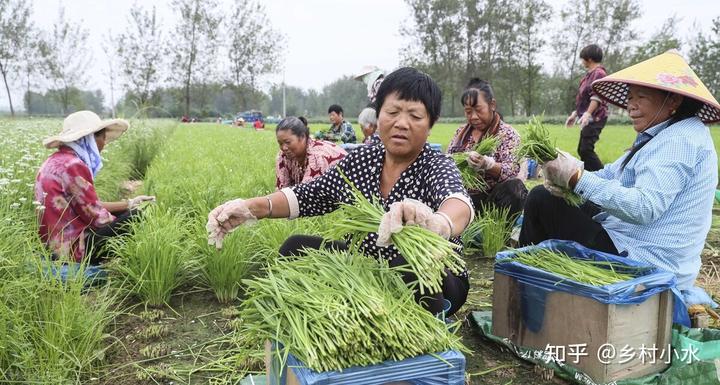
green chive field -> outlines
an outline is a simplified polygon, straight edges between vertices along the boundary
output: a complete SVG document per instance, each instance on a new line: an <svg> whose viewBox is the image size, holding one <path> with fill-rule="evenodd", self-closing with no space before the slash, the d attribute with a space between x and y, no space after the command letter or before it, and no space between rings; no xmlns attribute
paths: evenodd
<svg viewBox="0 0 720 385"><path fill-rule="evenodd" d="M266 220L231 233L220 252L207 245L205 226L208 212L217 205L234 198L246 198L274 191L274 162L278 149L272 125L263 131L209 123L183 124L168 120L132 120L130 131L104 150L105 163L94 184L102 200L111 201L140 194L157 195L157 203L143 207L143 220L130 224L130 235L113 240L109 246L116 257L106 265L108 283L87 290L79 279L64 284L46 273L51 264L42 260L48 254L38 238L33 188L36 172L51 151L42 148L41 139L60 130L61 119L1 119L0 124L0 354L0 383L75 384L236 384L249 374L263 374L263 342L252 333L243 333L243 323L251 307L242 305L247 293L243 280L262 275L266 266L276 260L279 246L290 234L327 234L333 232L334 216L293 220ZM461 325L457 333L468 350L467 380L471 384L554 384L538 375L533 368L480 338L466 318L472 310L490 310L492 289L492 259L483 256L483 245L477 245L474 255L464 256L472 277L469 301L453 318ZM703 255L703 267L698 284L705 287L711 295L720 297L720 211L718 207ZM609 126L603 131L597 150L603 162L611 162L632 144L635 134L630 126ZM547 125L559 148L575 154L580 129ZM458 125L440 123L433 128L429 141L446 146ZM489 249L502 248L506 238L500 236ZM716 149L720 140L720 131L713 126ZM507 228L507 224L498 218L496 228ZM313 124L312 133L329 125ZM524 135L525 127L519 124L516 128ZM484 231L481 222L475 231Z"/></svg>

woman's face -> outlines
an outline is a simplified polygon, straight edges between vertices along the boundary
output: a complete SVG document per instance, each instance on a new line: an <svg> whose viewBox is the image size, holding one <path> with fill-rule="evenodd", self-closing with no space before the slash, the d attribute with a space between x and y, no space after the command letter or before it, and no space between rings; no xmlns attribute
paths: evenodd
<svg viewBox="0 0 720 385"><path fill-rule="evenodd" d="M642 132L646 129L666 120L671 117L671 112L677 108L683 98L676 94L668 94L662 91L646 87L634 85L630 85L627 99L628 103L627 108L628 113L633 122L634 129L638 132Z"/></svg>
<svg viewBox="0 0 720 385"><path fill-rule="evenodd" d="M392 93L386 97L380 109L378 120L378 129L379 135L389 155L396 158L414 158L420 153L429 136L431 124L429 115L423 103L419 101L400 100L397 93Z"/></svg>
<svg viewBox="0 0 720 385"><path fill-rule="evenodd" d="M291 132L293 131L288 129L286 130L281 130L276 132L276 138L281 151L289 158L300 159L305 158L307 147L307 137L299 137Z"/></svg>
<svg viewBox="0 0 720 385"><path fill-rule="evenodd" d="M464 107L464 112L468 123L475 129L485 130L489 127L493 120L496 107L496 103L494 99L489 102L486 101L483 93L479 92L477 102L474 106L466 105Z"/></svg>
<svg viewBox="0 0 720 385"><path fill-rule="evenodd" d="M104 130L102 133L98 135L99 134L94 135L94 136L98 150L98 152L102 152L106 144L106 133Z"/></svg>
<svg viewBox="0 0 720 385"><path fill-rule="evenodd" d="M364 126L362 126L362 131L364 136L367 137L371 136L376 131L377 127L375 124L368 124Z"/></svg>

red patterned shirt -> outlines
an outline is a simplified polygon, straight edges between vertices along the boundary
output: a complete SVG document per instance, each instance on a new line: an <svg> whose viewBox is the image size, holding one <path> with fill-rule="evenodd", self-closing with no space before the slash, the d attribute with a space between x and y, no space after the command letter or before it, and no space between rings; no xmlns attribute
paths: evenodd
<svg viewBox="0 0 720 385"><path fill-rule="evenodd" d="M89 227L98 228L111 223L115 218L100 203L93 185L93 179L91 171L69 147L63 146L43 163L36 178L35 191L35 198L44 208L39 211L39 233L41 238L51 250L58 256L71 256L79 263L85 254L85 242L84 231Z"/></svg>
<svg viewBox="0 0 720 385"><path fill-rule="evenodd" d="M497 124L497 130L493 133L500 138L500 143L496 151L492 156L502 169L498 179L485 174L485 180L488 186L488 190L493 188L498 183L518 176L520 166L514 154L515 150L520 144L520 136L514 128L501 120ZM472 135L472 125L466 124L458 128L448 147L448 153L452 153L470 151L474 148L477 142Z"/></svg>
<svg viewBox="0 0 720 385"><path fill-rule="evenodd" d="M280 189L293 186L310 181L316 178L332 167L347 155L345 150L333 143L326 141L308 139L308 146L304 164L300 165L295 159L289 158L281 151L278 154L276 162L276 188Z"/></svg>

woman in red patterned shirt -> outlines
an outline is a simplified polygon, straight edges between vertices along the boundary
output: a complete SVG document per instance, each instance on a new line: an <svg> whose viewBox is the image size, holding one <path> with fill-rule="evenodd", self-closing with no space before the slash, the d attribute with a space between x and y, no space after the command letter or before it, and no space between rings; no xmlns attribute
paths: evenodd
<svg viewBox="0 0 720 385"><path fill-rule="evenodd" d="M47 138L42 142L46 148L59 148L42 165L36 177L35 192L35 199L40 202L42 208L39 212L39 233L41 238L52 252L54 258L69 258L79 263L86 255L93 265L105 257L102 246L108 237L119 234L121 224L125 222L131 217L133 212L143 201L154 200L152 196L141 196L119 202L103 202L99 200L93 185L94 178L103 166L100 153L108 142L115 140L127 130L128 122L122 119L102 120L92 111L80 111L69 115L64 121L62 132L58 135Z"/></svg>
<svg viewBox="0 0 720 385"><path fill-rule="evenodd" d="M468 164L485 180L487 187L486 191L469 190L475 208L479 210L483 204L491 203L502 208L509 208L511 215L522 211L527 194L527 190L522 180L518 178L520 167L519 163L514 154L515 150L520 144L520 136L514 128L503 121L501 116L497 111L497 106L493 91L489 82L476 78L472 78L466 87L461 97L461 102L464 108L467 123L458 128L448 147L448 154L469 151ZM490 136L496 136L500 138L500 143L495 152L487 156L481 155L472 150L476 144Z"/></svg>
<svg viewBox="0 0 720 385"><path fill-rule="evenodd" d="M345 157L346 151L332 142L312 139L309 135L309 129L305 123L296 117L287 117L278 123L276 130L276 137L280 150L277 156L276 167L276 186L278 190L310 181L321 175L327 170L335 166L335 164Z"/></svg>

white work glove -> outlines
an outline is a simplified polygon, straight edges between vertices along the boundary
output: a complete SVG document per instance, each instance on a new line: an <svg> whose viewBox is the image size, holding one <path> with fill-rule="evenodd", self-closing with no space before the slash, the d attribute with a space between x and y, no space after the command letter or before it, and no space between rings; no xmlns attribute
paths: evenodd
<svg viewBox="0 0 720 385"><path fill-rule="evenodd" d="M553 184L558 187L569 189L569 181L574 174L580 169L584 168L584 163L566 152L558 150L558 156L557 158L542 165L545 179L550 181Z"/></svg>
<svg viewBox="0 0 720 385"><path fill-rule="evenodd" d="M564 190L559 187L555 185L547 179L545 179L543 183L544 187L551 193L551 195L562 198L564 197L563 191Z"/></svg>
<svg viewBox="0 0 720 385"><path fill-rule="evenodd" d="M406 198L402 201L393 203L390 207L389 211L384 214L379 227L377 245L381 247L386 247L390 245L392 235L401 231L404 225L418 225L438 234L447 239L449 238L452 232L450 220L446 215L438 213L434 213L430 207L415 199Z"/></svg>
<svg viewBox="0 0 720 385"><path fill-rule="evenodd" d="M488 170L494 167L496 163L495 159L493 157L481 155L475 151L470 151L468 154L468 163L471 168L477 172L483 172Z"/></svg>
<svg viewBox="0 0 720 385"><path fill-rule="evenodd" d="M218 249L222 249L222 241L227 234L242 224L250 225L256 223L257 219L250 211L244 199L236 199L227 202L217 207L210 212L208 216L208 221L206 225L206 229L208 233L208 244L213 245Z"/></svg>
<svg viewBox="0 0 720 385"><path fill-rule="evenodd" d="M577 116L575 111L573 111L570 116L566 119L565 126L567 127L571 127L575 122Z"/></svg>
<svg viewBox="0 0 720 385"><path fill-rule="evenodd" d="M137 208L144 202L149 201L153 202L157 200L155 196L153 196L140 195L133 198L129 199L128 198L127 204L128 202L128 210L133 210Z"/></svg>
<svg viewBox="0 0 720 385"><path fill-rule="evenodd" d="M584 112L580 119L578 123L581 128L584 127L593 121L592 115L588 112Z"/></svg>

